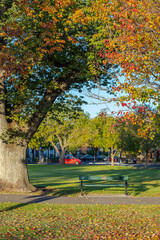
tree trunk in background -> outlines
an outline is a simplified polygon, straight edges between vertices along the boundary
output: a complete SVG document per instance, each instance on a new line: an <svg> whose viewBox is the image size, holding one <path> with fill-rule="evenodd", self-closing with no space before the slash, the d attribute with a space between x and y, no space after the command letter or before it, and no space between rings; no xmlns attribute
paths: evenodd
<svg viewBox="0 0 160 240"><path fill-rule="evenodd" d="M35 152L34 148L32 148L32 161L33 163L36 159Z"/></svg>
<svg viewBox="0 0 160 240"><path fill-rule="evenodd" d="M46 161L47 165L49 162L49 148L47 148L47 152Z"/></svg>
<svg viewBox="0 0 160 240"><path fill-rule="evenodd" d="M35 161L38 162L40 158L39 154L39 150L36 150L35 157Z"/></svg>
<svg viewBox="0 0 160 240"><path fill-rule="evenodd" d="M146 155L145 158L145 168L147 168L149 160L149 154L148 149L145 154Z"/></svg>
<svg viewBox="0 0 160 240"><path fill-rule="evenodd" d="M114 166L114 148L112 144L111 149L111 165Z"/></svg>
<svg viewBox="0 0 160 240"><path fill-rule="evenodd" d="M94 162L96 162L96 157L99 157L97 156L98 150L98 148L94 148L93 146L92 150L94 153Z"/></svg>
<svg viewBox="0 0 160 240"><path fill-rule="evenodd" d="M66 149L61 149L60 160L60 164L63 165L65 164L65 155Z"/></svg>
<svg viewBox="0 0 160 240"><path fill-rule="evenodd" d="M44 163L44 150L45 149L41 148L41 161L39 162Z"/></svg>

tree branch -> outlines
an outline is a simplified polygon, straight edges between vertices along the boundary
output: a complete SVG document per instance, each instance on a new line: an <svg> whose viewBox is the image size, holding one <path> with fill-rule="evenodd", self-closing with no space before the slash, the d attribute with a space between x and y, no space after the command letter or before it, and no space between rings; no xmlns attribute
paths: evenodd
<svg viewBox="0 0 160 240"><path fill-rule="evenodd" d="M54 147L57 152L60 158L60 152L56 145L52 140L51 143L53 147Z"/></svg>

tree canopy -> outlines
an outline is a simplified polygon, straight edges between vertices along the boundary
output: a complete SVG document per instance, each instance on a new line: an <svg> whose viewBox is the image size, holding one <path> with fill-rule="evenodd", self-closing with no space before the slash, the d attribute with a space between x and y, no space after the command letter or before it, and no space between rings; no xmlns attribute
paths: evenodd
<svg viewBox="0 0 160 240"><path fill-rule="evenodd" d="M160 72L159 60L160 52L160 45L159 38L160 30L159 26L160 22L159 11L160 13L159 3L153 0L149 1L148 0L140 1L130 0L126 2L125 0L112 1L104 0L97 0L83 10L83 14L86 16L85 21L78 19L85 24L91 23L95 25L97 30L91 37L90 42L91 45L96 47L97 59L101 59L105 65L111 64L119 67L119 72L115 70L115 74L113 77L117 80L114 86L112 86L113 93L116 95L112 97L113 101L117 102L117 104L127 108L125 109L126 113L125 117L129 120L133 119L136 123L140 125L139 132L142 130L142 126L145 121L148 125L147 129L151 129L153 125L160 120L159 116L160 82L159 76ZM92 63L92 68L97 70L97 63L94 59ZM108 100L103 93L102 101L108 101ZM153 106L151 109L147 108L147 103ZM147 135L147 131L142 133ZM145 120L143 115L146 115Z"/></svg>
<svg viewBox="0 0 160 240"><path fill-rule="evenodd" d="M159 91L160 87L159 82L159 36L160 30L159 25L160 21L159 12L160 12L159 3L153 0L147 1L149 0L140 1L130 0L126 2L125 0L114 1L102 0L92 1L92 7L89 7L86 11L88 14L88 21L98 22L99 24L97 31L92 38L92 44L95 45L99 43L99 58L103 58L104 64L112 63L110 64L118 64L121 68L121 74L125 74L125 79L124 83L119 83L115 90L123 90L130 95L126 99L130 100L133 98L142 101L148 101L153 100L154 103L159 102Z"/></svg>
<svg viewBox="0 0 160 240"><path fill-rule="evenodd" d="M29 143L29 147L36 148L44 147L48 147L50 146L54 147L59 156L61 160L61 164L65 164L65 157L66 151L70 151L78 150L76 149L85 143L86 135L86 131L85 133L84 127L89 120L88 115L85 115L82 110L78 104L77 100L71 102L68 106L68 102L65 98L65 102L61 103L62 102L55 103L42 122L37 131Z"/></svg>
<svg viewBox="0 0 160 240"><path fill-rule="evenodd" d="M51 107L58 97L65 92L74 88L79 89L86 84L88 88L94 86L94 82L100 81L100 79L107 84L107 73L104 79L100 68L95 74L91 73L89 56L95 56L95 48L89 44L89 37L95 32L94 27L91 23L86 26L82 23L77 22L75 17L78 10L80 14L82 8L86 7L87 1L57 0L54 1L50 0L17 0L11 1L7 0L3 0L0 9L2 20L0 38L1 49L0 56L0 135L4 134L0 140L0 179L3 179L0 183L0 188L5 188L6 184L8 189L12 189L25 191L29 189L36 190L29 184L25 162L25 151L27 144L31 139L35 133ZM12 160L16 163L17 169L13 175L12 166ZM102 66L105 66L102 61ZM112 66L110 65L106 70Z"/></svg>
<svg viewBox="0 0 160 240"><path fill-rule="evenodd" d="M94 82L101 81L107 85L112 78L107 73L107 69L111 69L111 65L108 65L104 74L105 66L102 61L99 63L103 69L103 74L100 68L96 71L96 77L90 69L90 59L95 57L95 52L94 47L90 45L89 39L96 29L91 23L86 26L82 23L76 22L76 15L79 10L79 14L86 3L83 1L73 1L69 0L61 1L36 0L28 1L13 1L12 7L6 12L8 19L2 26L1 37L5 40L5 44L2 44L1 61L1 67L3 70L3 77L5 80L5 100L7 104L6 112L8 121L17 131L17 135L23 132L29 140L30 139L54 101L61 93L72 88L80 88L86 84L92 87ZM12 133L10 138L14 138Z"/></svg>

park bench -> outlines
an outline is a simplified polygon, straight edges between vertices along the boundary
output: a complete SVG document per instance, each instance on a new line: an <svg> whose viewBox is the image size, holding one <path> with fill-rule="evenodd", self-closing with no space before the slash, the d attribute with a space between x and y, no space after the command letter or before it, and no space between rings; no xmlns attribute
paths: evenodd
<svg viewBox="0 0 160 240"><path fill-rule="evenodd" d="M128 195L127 190L128 186L128 176L124 176L114 175L112 176L79 176L79 180L81 181L80 187L81 185L81 197L83 194L83 188L84 186L89 187L119 187L125 187L125 195ZM100 184L97 184L96 182L99 181L104 181ZM93 182L95 183L90 183ZM123 182L125 183L122 183Z"/></svg>

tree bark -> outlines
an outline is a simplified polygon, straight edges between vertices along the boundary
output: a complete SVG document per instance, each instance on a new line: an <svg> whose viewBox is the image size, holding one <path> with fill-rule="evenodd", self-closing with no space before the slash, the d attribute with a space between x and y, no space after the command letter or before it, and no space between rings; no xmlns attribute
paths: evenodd
<svg viewBox="0 0 160 240"><path fill-rule="evenodd" d="M6 192L11 191L22 192L35 191L36 189L35 187L30 184L28 176L26 160L26 146L22 146L14 144L5 143L1 138L0 141L0 191L4 191ZM3 72L0 72L0 137L4 131L8 128L8 123L6 119L5 102L3 95L4 93L4 89Z"/></svg>
<svg viewBox="0 0 160 240"><path fill-rule="evenodd" d="M36 191L36 188L30 184L29 180L28 175L26 160L26 146L19 146L15 144L9 144L3 143L1 139L0 142L0 190L6 192L11 192L9 191L16 192L27 192Z"/></svg>
<svg viewBox="0 0 160 240"><path fill-rule="evenodd" d="M111 165L114 166L114 148L112 144L111 149Z"/></svg>
<svg viewBox="0 0 160 240"><path fill-rule="evenodd" d="M45 149L41 148L41 159L40 163L44 163L44 150Z"/></svg>
<svg viewBox="0 0 160 240"><path fill-rule="evenodd" d="M148 166L149 158L149 152L150 151L146 150L145 157L145 168L149 167Z"/></svg>
<svg viewBox="0 0 160 240"><path fill-rule="evenodd" d="M65 164L65 155L66 149L62 148L61 150L60 159L60 164L63 165Z"/></svg>
<svg viewBox="0 0 160 240"><path fill-rule="evenodd" d="M34 155L36 155L33 147L32 149L32 160L30 161L34 162L36 158L36 156Z"/></svg>

